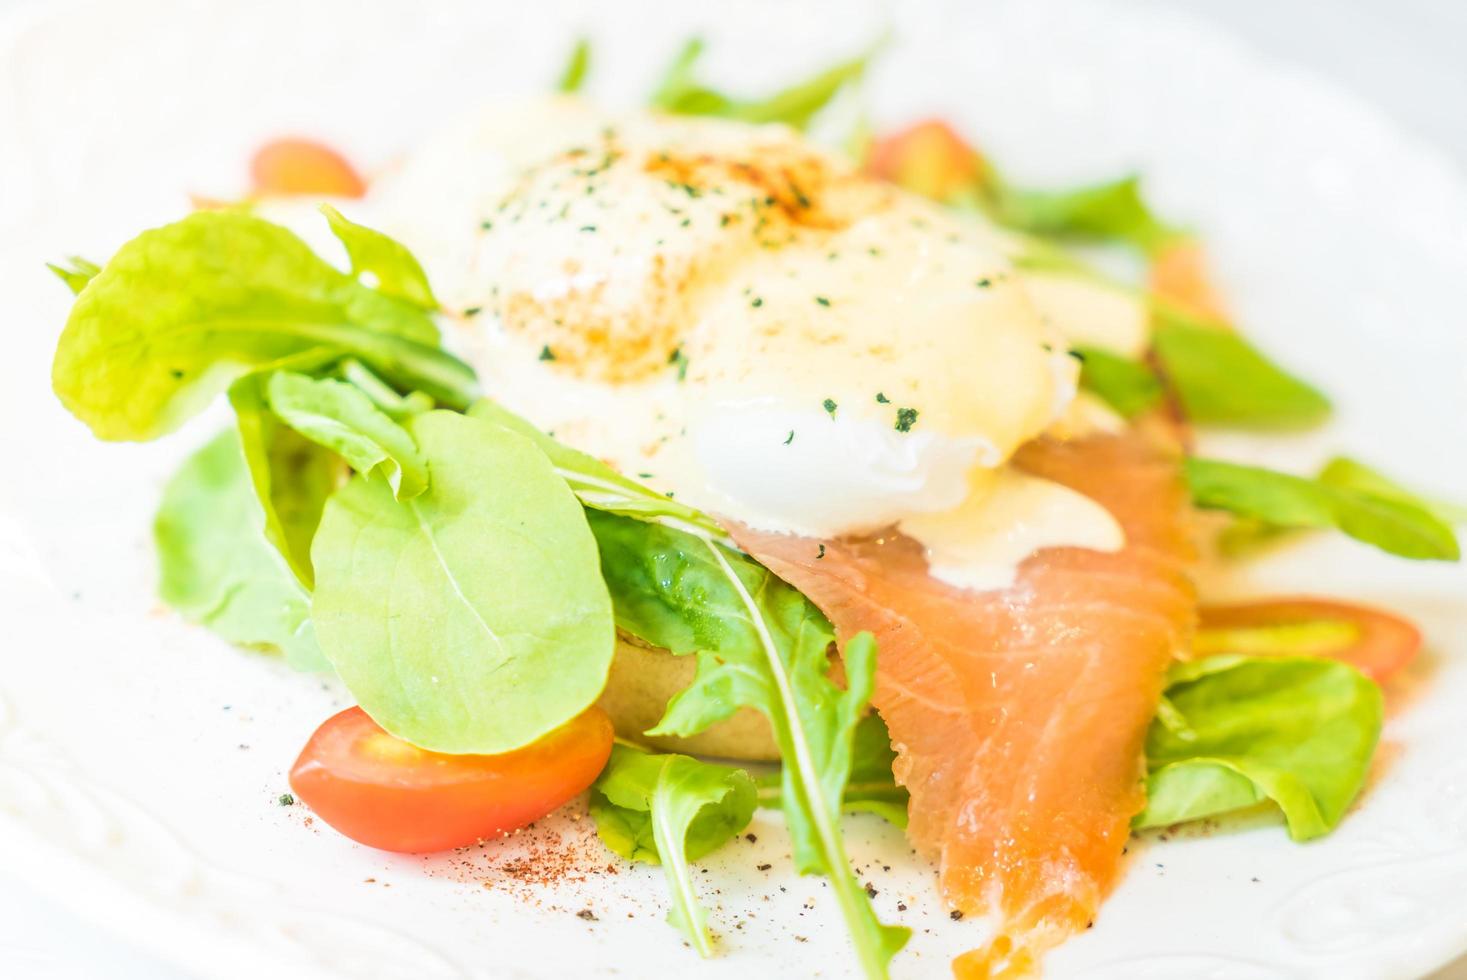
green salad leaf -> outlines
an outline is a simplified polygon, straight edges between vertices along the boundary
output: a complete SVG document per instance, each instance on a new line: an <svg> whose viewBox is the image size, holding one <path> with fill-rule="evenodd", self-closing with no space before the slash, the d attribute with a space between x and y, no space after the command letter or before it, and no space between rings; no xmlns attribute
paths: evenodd
<svg viewBox="0 0 1467 980"><path fill-rule="evenodd" d="M623 476L600 460L560 443L521 417L488 398L477 401L469 410L469 416L496 423L533 441L552 462L556 470L586 507L601 511L633 517L646 522L661 524L731 545L731 539L716 521L696 509L680 503Z"/></svg>
<svg viewBox="0 0 1467 980"><path fill-rule="evenodd" d="M240 375L288 356L322 349L357 358L403 389L420 389L452 407L466 407L474 389L473 370L438 348L438 331L428 313L417 305L368 287L324 262L288 229L238 211L201 211L168 225L142 233L122 247L77 297L59 342L52 370L53 387L65 406L104 440L147 440L174 430Z"/></svg>
<svg viewBox="0 0 1467 980"><path fill-rule="evenodd" d="M905 943L909 931L880 923L850 869L837 821L845 787L852 774L855 731L869 697L874 675L874 642L865 634L851 641L845 651L846 689L830 680L828 650L835 638L829 622L806 598L752 559L706 535L656 520L649 509L629 516L589 504L586 516L600 550L602 575L611 594L617 625L652 645L680 654L697 653L698 667L693 683L670 702L665 717L647 734L690 736L750 705L768 717L783 758L781 800L794 841L796 865L802 873L823 873L829 878L864 972L883 977L890 959Z"/></svg>
<svg viewBox="0 0 1467 980"><path fill-rule="evenodd" d="M706 922L707 911L698 903L689 864L734 839L749 823L755 808L756 794L754 782L744 770L705 762L680 754L652 754L620 743L615 746L606 768L593 786L590 811L596 821L598 834L609 849L625 858L663 865L671 899L669 921L684 933L702 957L712 955L712 944Z"/></svg>
<svg viewBox="0 0 1467 980"><path fill-rule="evenodd" d="M74 295L79 294L86 285L101 271L99 266L81 257L71 255L63 263L47 263L47 267L68 286Z"/></svg>
<svg viewBox="0 0 1467 980"><path fill-rule="evenodd" d="M435 311L439 305L432 291L422 266L406 247L383 233L348 220L333 206L324 203L319 210L327 218L331 231L342 243L348 253L352 274L360 281L382 294L405 302L424 311Z"/></svg>
<svg viewBox="0 0 1467 980"><path fill-rule="evenodd" d="M265 389L269 408L283 423L306 438L340 455L358 473L383 475L400 502L424 492L428 483L427 466L406 430L373 403L367 395L351 383L325 378L317 379L287 370L270 373Z"/></svg>
<svg viewBox="0 0 1467 980"><path fill-rule="evenodd" d="M1139 177L1133 175L1097 184L1062 190L1031 190L1013 186L990 169L984 176L983 196L990 215L1001 224L1033 234L1096 240L1119 240L1148 253L1176 236L1177 232L1154 215L1141 196Z"/></svg>
<svg viewBox="0 0 1467 980"><path fill-rule="evenodd" d="M1175 393L1189 420L1197 424L1264 429L1288 429L1312 426L1326 419L1331 409L1328 399L1313 387L1278 367L1237 333L1222 326L1205 324L1154 306L1153 349L1167 383L1148 365L1100 348L1082 347L1076 351L1084 359L1080 383L1125 417L1132 418L1162 402L1167 386Z"/></svg>
<svg viewBox="0 0 1467 980"><path fill-rule="evenodd" d="M433 411L407 419L406 428L429 465L430 486L412 499L397 501L384 479L359 474L329 498L311 549L316 581L312 611L321 648L364 710L389 732L423 748L439 752L494 754L520 747L563 724L594 702L604 686L614 649L615 634L610 600L598 569L597 549L579 504L535 444L501 427L450 412Z"/></svg>
<svg viewBox="0 0 1467 980"><path fill-rule="evenodd" d="M728 718L738 706L751 705L769 719L781 752L786 821L790 829L796 866L801 873L825 873L850 931L861 967L871 976L883 976L891 957L906 943L908 930L880 924L850 868L838 826L843 788L850 775L853 733L874 684L875 643L869 634L860 634L845 645L844 660L847 686L843 691L828 678L828 650L835 638L828 622L804 596L743 556L728 556L720 545L702 543L737 604L723 611L745 627L716 651L700 650L694 682L670 701L664 719L648 734L688 736Z"/></svg>
<svg viewBox="0 0 1467 980"><path fill-rule="evenodd" d="M1405 487L1379 471L1349 457L1334 457L1321 469L1318 478L1321 483L1346 490L1364 493L1420 509L1431 514L1442 523L1450 525L1467 523L1467 507L1450 502L1424 497Z"/></svg>
<svg viewBox="0 0 1467 980"><path fill-rule="evenodd" d="M153 526L159 565L159 598L181 614L234 644L280 650L294 667L311 670L330 669L316 642L309 615L309 596L284 566L279 555L261 535L262 515L252 489L237 433L229 428L188 457L166 486Z"/></svg>
<svg viewBox="0 0 1467 980"><path fill-rule="evenodd" d="M1103 349L1092 347L1080 347L1073 350L1082 360L1080 386L1097 396L1125 418L1133 418L1155 407L1162 402L1165 392L1162 384L1153 371L1146 365Z"/></svg>
<svg viewBox="0 0 1467 980"><path fill-rule="evenodd" d="M1298 428L1318 424L1330 414L1330 401L1316 389L1275 365L1237 333L1219 326L1200 323L1175 312L1157 309L1152 341L1158 361L1190 420L1200 424L1266 428Z"/></svg>
<svg viewBox="0 0 1467 980"><path fill-rule="evenodd" d="M691 38L676 54L650 99L652 107L679 114L723 117L751 123L782 123L804 130L813 117L843 89L863 75L881 43L874 45L864 53L836 64L811 77L762 99L740 100L719 92L697 81L694 69L704 50L704 42L698 38Z"/></svg>
<svg viewBox="0 0 1467 980"><path fill-rule="evenodd" d="M851 774L843 792L843 809L848 812L870 812L903 829L907 827L909 795L905 788L896 783L892 769L895 755L886 726L877 713L870 713L857 725L853 741ZM782 774L776 773L758 778L759 805L763 807L779 807L783 805Z"/></svg>
<svg viewBox="0 0 1467 980"><path fill-rule="evenodd" d="M580 91L584 84L589 69L591 53L591 44L588 38L580 37L576 41L556 85L556 90L561 93L572 94Z"/></svg>
<svg viewBox="0 0 1467 980"><path fill-rule="evenodd" d="M404 395L399 393L360 362L353 359L346 359L340 363L338 369L342 379L353 385L369 398L374 405L393 419L399 420L434 408L434 400L419 390Z"/></svg>
<svg viewBox="0 0 1467 980"><path fill-rule="evenodd" d="M1383 702L1379 688L1356 669L1337 661L1302 657L1245 657L1225 655L1178 665L1173 671L1163 710L1150 729L1147 742L1148 804L1133 824L1138 827L1166 826L1247 807L1268 799L1279 805L1294 840L1309 840L1334 830L1363 785L1382 724Z"/></svg>
<svg viewBox="0 0 1467 980"><path fill-rule="evenodd" d="M265 369L242 376L229 387L229 400L236 413L236 424L248 473L264 516L264 538L276 547L302 586L310 591L315 581L309 552L326 500L345 476L342 460L334 453L288 427L270 410L267 386L273 372ZM275 362L283 368L313 371L329 366L329 355L309 352Z"/></svg>
<svg viewBox="0 0 1467 980"><path fill-rule="evenodd" d="M1222 510L1281 528L1333 528L1390 553L1413 559L1455 561L1461 556L1453 529L1421 507L1372 493L1253 466L1190 457L1186 462L1186 474L1194 502L1200 508Z"/></svg>

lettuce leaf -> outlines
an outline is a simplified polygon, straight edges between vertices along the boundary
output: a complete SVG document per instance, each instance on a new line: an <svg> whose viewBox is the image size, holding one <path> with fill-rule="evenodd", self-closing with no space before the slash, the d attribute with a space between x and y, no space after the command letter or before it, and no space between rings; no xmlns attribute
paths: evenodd
<svg viewBox="0 0 1467 980"><path fill-rule="evenodd" d="M451 412L433 411L408 419L405 426L431 470L431 485L417 496L399 502L382 478L359 474L329 498L310 550L316 577L312 614L320 647L364 710L387 731L420 747L439 752L493 754L521 747L564 723L593 703L604 686L616 641L610 599L599 571L596 546L579 503L533 443L499 426Z"/></svg>
<svg viewBox="0 0 1467 980"><path fill-rule="evenodd" d="M400 502L422 493L428 485L427 466L406 430L378 407L355 385L327 378L317 379L296 372L276 371L269 375L265 390L269 407L282 422L306 438L340 455L358 474L380 473L386 480Z"/></svg>
<svg viewBox="0 0 1467 980"><path fill-rule="evenodd" d="M474 390L473 370L438 348L439 332L424 307L367 285L327 264L287 229L239 211L203 211L142 234L124 245L77 296L57 347L52 373L53 387L65 406L104 440L147 440L166 434L201 409L237 377L292 355L323 350L360 360L406 391L417 387L450 406L466 407ZM386 237L337 222L334 226L365 271L410 295L417 289L405 264L382 244Z"/></svg>
<svg viewBox="0 0 1467 980"><path fill-rule="evenodd" d="M426 312L434 311L439 307L422 266L406 247L383 233L348 220L333 206L324 203L319 209L327 219L331 230L347 251L353 276L380 294L400 300Z"/></svg>
<svg viewBox="0 0 1467 980"><path fill-rule="evenodd" d="M1337 661L1302 657L1261 657L1219 656L1178 665L1173 671L1164 706L1148 735L1148 803L1133 825L1139 828L1170 825L1227 812L1271 799L1282 811L1292 838L1303 842L1334 830L1363 785L1382 724L1383 702L1379 688L1356 669Z"/></svg>
<svg viewBox="0 0 1467 980"><path fill-rule="evenodd" d="M688 863L726 844L747 826L755 809L756 793L754 783L745 770L703 762L680 754L652 754L620 743L615 746L606 768L593 786L590 807L600 837L609 849L625 858L663 865L671 899L668 921L683 932L702 957L712 955L712 945L706 923L706 911L698 903Z"/></svg>
<svg viewBox="0 0 1467 980"><path fill-rule="evenodd" d="M309 597L261 533L262 515L254 495L237 433L228 428L187 458L167 484L152 528L159 562L159 597L186 618L204 626L232 644L280 650L291 665L304 670L330 670L318 646L309 616Z"/></svg>
<svg viewBox="0 0 1467 980"><path fill-rule="evenodd" d="M292 430L270 409L267 386L274 369L318 372L331 365L330 353L311 351L282 360L238 379L229 387L229 400L236 414L236 423L249 475L264 516L264 538L276 547L302 586L309 591L315 582L309 549L327 499L344 477L342 461L334 452Z"/></svg>
<svg viewBox="0 0 1467 980"><path fill-rule="evenodd" d="M1403 557L1422 560L1459 560L1460 550L1453 529L1419 506L1345 486L1336 485L1253 466L1190 457L1186 462L1186 474L1194 502L1200 508L1222 510L1281 528L1335 528L1356 539Z"/></svg>

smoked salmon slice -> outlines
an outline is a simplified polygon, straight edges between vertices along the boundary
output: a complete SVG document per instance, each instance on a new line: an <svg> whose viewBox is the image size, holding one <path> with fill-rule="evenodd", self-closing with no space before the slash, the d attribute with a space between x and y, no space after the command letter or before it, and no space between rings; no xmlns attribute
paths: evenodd
<svg viewBox="0 0 1467 980"><path fill-rule="evenodd" d="M1026 446L1014 461L1020 468L1083 492L1110 510L1126 532L1127 544L1117 554L1061 547L1040 551L1021 564L1015 584L1004 590L969 593L929 577L919 545L899 534L823 541L735 528L735 538L755 557L802 591L830 617L843 640L863 629L876 633L879 651L874 705L888 725L898 755L894 774L911 792L909 836L915 847L938 862L941 893L954 910L995 919L994 938L953 962L958 977L1014 977L1032 971L1044 950L1092 924L1098 906L1117 878L1132 816L1144 806L1144 737L1157 708L1168 663L1188 645L1197 603L1187 570L1193 553L1187 500L1175 453L1141 434L1097 435L1069 443L1042 441Z"/></svg>

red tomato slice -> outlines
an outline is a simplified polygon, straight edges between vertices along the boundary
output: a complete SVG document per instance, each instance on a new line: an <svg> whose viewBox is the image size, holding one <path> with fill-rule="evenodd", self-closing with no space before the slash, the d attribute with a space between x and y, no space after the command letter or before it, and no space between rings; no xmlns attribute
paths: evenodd
<svg viewBox="0 0 1467 980"><path fill-rule="evenodd" d="M297 138L285 138L272 141L260 147L253 156L250 167L254 194L261 196L292 195L322 195L350 198L362 198L366 191L366 184L353 166L337 151L319 142Z"/></svg>
<svg viewBox="0 0 1467 980"><path fill-rule="evenodd" d="M615 735L606 712L593 706L567 724L525 747L500 755L451 755L422 750L387 733L359 708L353 707L331 717L315 731L290 772L290 784L296 795L333 828L358 842L393 852L430 852L465 846L503 835L553 811L589 787L607 762Z"/></svg>
<svg viewBox="0 0 1467 980"><path fill-rule="evenodd" d="M1194 642L1194 651L1198 656L1228 653L1255 655L1294 655L1326 657L1350 664L1381 683L1407 665L1415 656L1421 644L1421 633L1409 622L1381 610L1329 600L1300 597L1231 605L1205 606L1200 610L1200 628Z"/></svg>

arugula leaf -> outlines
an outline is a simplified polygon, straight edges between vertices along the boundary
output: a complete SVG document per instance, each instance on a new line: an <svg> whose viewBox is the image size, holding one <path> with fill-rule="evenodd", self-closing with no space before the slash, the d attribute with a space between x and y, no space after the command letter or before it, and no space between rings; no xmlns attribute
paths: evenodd
<svg viewBox="0 0 1467 980"><path fill-rule="evenodd" d="M1276 366L1238 334L1222 327L1203 324L1153 303L1156 320L1152 339L1157 358L1190 420L1198 423L1268 428L1308 427L1324 420L1332 409L1329 401L1321 392Z"/></svg>
<svg viewBox="0 0 1467 980"><path fill-rule="evenodd" d="M54 389L66 407L103 439L151 440L174 429L243 373L291 355L322 349L357 358L405 389L419 388L452 407L467 406L474 387L473 370L438 348L438 330L424 309L368 287L324 262L288 229L235 211L200 211L175 223L145 232L123 246L76 299L57 348L52 375Z"/></svg>
<svg viewBox="0 0 1467 980"><path fill-rule="evenodd" d="M848 812L870 812L903 829L907 827L909 795L906 789L896 783L892 770L895 755L887 728L879 716L873 712L862 719L856 728L853 741L851 774L843 792L843 809ZM764 807L779 807L783 805L780 772L759 777L759 806Z"/></svg>
<svg viewBox="0 0 1467 980"><path fill-rule="evenodd" d="M1337 528L1348 535L1393 554L1415 559L1456 561L1460 556L1459 545L1451 528L1420 507L1361 491L1257 467L1191 457L1186 462L1186 472L1194 503L1201 508L1222 510L1284 528Z"/></svg>
<svg viewBox="0 0 1467 980"><path fill-rule="evenodd" d="M469 410L469 416L492 422L532 440L551 461L560 475L585 506L679 529L706 539L716 540L732 547L732 540L717 522L696 509L680 503L625 477L595 458L558 442L521 417L488 398L476 402Z"/></svg>
<svg viewBox="0 0 1467 980"><path fill-rule="evenodd" d="M291 665L303 670L330 670L315 640L309 614L309 598L260 533L262 517L249 480L237 434L229 428L188 457L166 486L153 526L160 571L159 598L186 618L206 627L230 643L281 650Z"/></svg>
<svg viewBox="0 0 1467 980"><path fill-rule="evenodd" d="M596 545L579 504L534 444L502 427L450 412L433 411L407 419L406 427L430 467L431 483L421 495L398 502L383 479L358 475L329 498L311 549L316 578L312 614L321 648L365 711L387 731L420 747L439 752L493 754L520 747L561 725L593 703L602 690L614 650L615 633L610 600L598 570Z"/></svg>
<svg viewBox="0 0 1467 980"><path fill-rule="evenodd" d="M845 651L846 690L842 691L827 676L833 629L809 600L749 557L686 531L609 512L586 511L601 553L602 573L612 597L618 625L651 644L682 654L697 651L698 669L691 686L671 701L664 719L648 734L690 736L732 715L740 706L752 706L768 716L783 758L780 797L795 844L796 863L802 873L821 872L829 877L864 970L871 976L883 976L889 959L904 945L908 931L878 923L865 894L850 872L837 826L843 789L852 772L854 730L870 693L874 672L873 645L867 635L851 640Z"/></svg>
<svg viewBox="0 0 1467 980"><path fill-rule="evenodd" d="M701 956L709 957L713 950L706 923L706 911L698 904L688 863L720 847L739 834L751 821L756 799L755 785L745 770L702 762L681 754L653 754L621 744L614 746L608 765L594 785L590 805L599 835L608 848L627 859L663 864L672 901L668 920L685 934Z"/></svg>
<svg viewBox="0 0 1467 980"><path fill-rule="evenodd" d="M1164 396L1163 386L1152 370L1144 364L1099 348L1091 347L1078 347L1073 351L1080 356L1082 363L1080 382L1081 386L1099 397L1118 413L1127 418L1134 418L1159 404Z"/></svg>
<svg viewBox="0 0 1467 980"><path fill-rule="evenodd" d="M760 100L737 100L697 82L694 77L694 69L705 48L701 38L691 38L677 53L650 99L652 107L679 114L723 117L751 123L783 123L803 131L812 118L844 88L861 77L883 42L879 42L860 55L838 63L809 78Z"/></svg>
<svg viewBox="0 0 1467 980"><path fill-rule="evenodd" d="M1153 301L1152 346L1167 382L1166 386L1149 365L1094 347L1076 348L1083 360L1081 383L1125 417L1132 418L1161 402L1167 385L1176 394L1190 421L1200 424L1260 428L1298 428L1317 424L1330 414L1329 400L1313 387L1282 370L1238 334L1222 326L1201 324Z"/></svg>
<svg viewBox="0 0 1467 980"><path fill-rule="evenodd" d="M47 263L47 267L68 286L74 295L79 294L86 285L101 271L99 266L81 257L71 256L65 260L65 264L55 263Z"/></svg>
<svg viewBox="0 0 1467 980"><path fill-rule="evenodd" d="M1027 190L1011 185L990 168L985 175L985 195L991 216L1001 224L1034 234L1104 240L1120 240L1148 253L1175 236L1177 232L1154 215L1141 197L1139 177L1133 175L1098 184L1063 190Z"/></svg>
<svg viewBox="0 0 1467 980"><path fill-rule="evenodd" d="M324 203L319 209L327 219L333 234L340 240L347 251L353 275L359 280L369 277L375 282L365 283L384 295L404 301L424 311L435 311L439 305L432 291L422 266L406 247L383 233L348 220L333 206Z"/></svg>
<svg viewBox="0 0 1467 980"><path fill-rule="evenodd" d="M1379 471L1349 457L1333 457L1320 471L1318 478L1322 483L1339 488L1361 492L1424 510L1447 525L1467 523L1467 507L1452 503L1423 497L1397 483Z"/></svg>
<svg viewBox="0 0 1467 980"><path fill-rule="evenodd" d="M835 639L828 621L803 595L745 556L705 541L685 542L684 567L670 588L694 590L676 600L685 606L702 605L702 617L718 617L723 635L716 647L698 647L696 676L690 686L671 700L663 720L647 734L689 736L729 717L739 706L753 706L768 717L783 759L781 788L797 867L801 873L823 873L828 877L865 973L883 977L890 959L906 942L908 930L880 924L850 869L838 828L842 791L851 771L853 733L874 684L874 642L868 633L853 638L843 651L847 688L842 690L829 679L827 651ZM608 581L615 597L621 584ZM662 646L659 637L643 637Z"/></svg>
<svg viewBox="0 0 1467 980"><path fill-rule="evenodd" d="M576 41L569 58L560 76L556 86L558 92L568 94L579 92L583 86L589 68L591 49L589 38L580 37Z"/></svg>
<svg viewBox="0 0 1467 980"><path fill-rule="evenodd" d="M1167 709L1158 715L1148 734L1148 805L1133 823L1137 828L1169 825L1242 808L1271 798L1283 811L1292 839L1303 841L1326 834L1336 826L1363 785L1381 727L1384 706L1379 688L1356 669L1336 661L1299 657L1262 657L1219 656L1176 666L1166 696Z"/></svg>
<svg viewBox="0 0 1467 980"><path fill-rule="evenodd" d="M367 395L353 385L330 379L316 379L287 370L270 373L265 389L269 408L282 422L306 438L339 454L357 473L382 473L399 501L416 496L428 486L427 467L407 431L374 405Z"/></svg>

